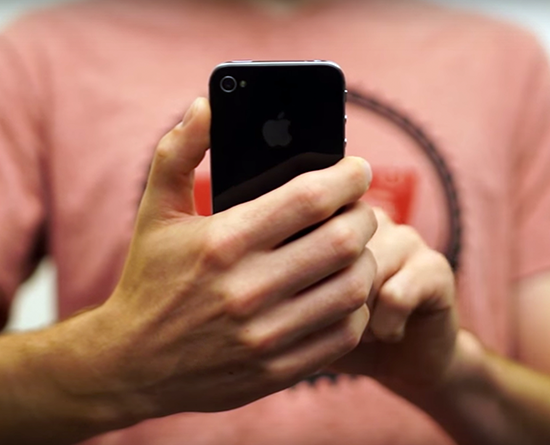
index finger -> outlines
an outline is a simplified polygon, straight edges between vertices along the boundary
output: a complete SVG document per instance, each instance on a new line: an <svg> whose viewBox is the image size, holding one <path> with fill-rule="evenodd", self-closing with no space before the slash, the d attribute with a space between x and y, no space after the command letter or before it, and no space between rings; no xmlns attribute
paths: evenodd
<svg viewBox="0 0 550 445"><path fill-rule="evenodd" d="M371 167L364 159L356 157L346 157L334 166L321 170L306 173L295 178L281 187L255 200L235 207L227 211L243 229L243 236L251 240L255 247L271 248L277 246L299 232L326 220L343 207L359 200L367 191L372 179Z"/></svg>

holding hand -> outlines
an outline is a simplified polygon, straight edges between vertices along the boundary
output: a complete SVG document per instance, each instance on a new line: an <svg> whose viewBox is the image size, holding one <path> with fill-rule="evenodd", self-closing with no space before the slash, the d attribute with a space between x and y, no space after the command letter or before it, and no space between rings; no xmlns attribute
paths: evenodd
<svg viewBox="0 0 550 445"><path fill-rule="evenodd" d="M88 348L91 352L83 365L100 362L102 371L95 387L71 388L71 391L114 393L135 421L187 411L220 411L234 408L293 385L357 347L370 316L366 304L376 268L372 254L365 247L376 229L376 220L371 209L359 200L369 185L370 169L364 160L348 157L332 168L302 175L284 186L258 199L210 217L196 216L193 199L193 172L202 160L209 145L210 112L207 100L196 101L184 121L162 140L158 148L138 217L134 238L121 280L111 299L86 317L92 321L74 328L74 336L100 335ZM289 237L332 216L341 209L340 213L317 229L296 241L284 243Z"/></svg>
<svg viewBox="0 0 550 445"><path fill-rule="evenodd" d="M455 345L458 328L458 320L455 304L455 281L451 268L443 256L429 248L412 228L394 224L382 210L375 210L378 221L378 231L368 245L378 263L378 271L368 304L372 314L367 331L359 347L335 364L330 368L340 372L371 376L390 386L397 384L401 386L434 385L443 380L455 353Z"/></svg>

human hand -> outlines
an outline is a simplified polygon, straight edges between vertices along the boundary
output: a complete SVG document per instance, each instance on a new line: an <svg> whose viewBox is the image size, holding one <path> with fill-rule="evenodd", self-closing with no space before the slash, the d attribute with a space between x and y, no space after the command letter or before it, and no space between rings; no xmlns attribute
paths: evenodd
<svg viewBox="0 0 550 445"><path fill-rule="evenodd" d="M235 408L295 384L356 347L369 319L366 303L376 268L372 255L365 246L376 230L376 220L371 209L359 200L367 189L370 178L368 165L361 159L348 158L331 168L302 175L284 186L256 200L209 217L197 216L193 201L193 172L203 158L209 144L210 110L205 99L197 101L185 120L162 140L157 150L140 210L130 251L121 280L111 298L95 312L97 340L93 340L93 362L102 364L97 391L115 392L122 404L130 409L137 420L189 411L217 411ZM304 229L329 218L343 208L341 212L307 235L288 243L284 241Z"/></svg>
<svg viewBox="0 0 550 445"><path fill-rule="evenodd" d="M338 372L371 376L392 388L395 384L400 387L424 385L434 385L441 381L449 368L455 352L455 343L458 330L458 320L455 304L455 281L451 268L444 257L427 246L413 228L394 224L382 210L375 209L379 229L368 245L379 265L369 304L372 314L367 331L359 347L332 365L330 369Z"/></svg>

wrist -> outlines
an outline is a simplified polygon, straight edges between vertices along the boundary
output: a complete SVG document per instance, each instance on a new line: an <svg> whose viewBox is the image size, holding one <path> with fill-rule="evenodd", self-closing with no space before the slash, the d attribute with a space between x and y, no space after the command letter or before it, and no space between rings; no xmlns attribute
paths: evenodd
<svg viewBox="0 0 550 445"><path fill-rule="evenodd" d="M74 443L110 431L123 428L136 423L125 407L124 400L109 383L109 365L103 361L104 351L109 345L104 335L102 311L98 308L43 331L5 337L2 350L8 352L8 359L0 363L1 377L11 389L11 396L8 405L12 410L10 421L20 429L36 429L42 442L46 436L55 439L55 443ZM28 432L29 438L34 433ZM31 438L28 443L34 443Z"/></svg>
<svg viewBox="0 0 550 445"><path fill-rule="evenodd" d="M452 361L448 369L439 383L434 389L439 392L452 394L463 391L465 388L475 386L481 383L485 386L490 376L489 368L490 366L490 357L487 351L478 339L471 333L462 329L458 334Z"/></svg>
<svg viewBox="0 0 550 445"><path fill-rule="evenodd" d="M455 406L463 403L467 403L473 393L485 392L490 385L492 379L491 372L490 356L479 340L471 333L461 330L457 336L453 356L448 368L439 381L433 385L424 387L404 387L396 388L395 391L436 418L438 413L442 415L446 407Z"/></svg>

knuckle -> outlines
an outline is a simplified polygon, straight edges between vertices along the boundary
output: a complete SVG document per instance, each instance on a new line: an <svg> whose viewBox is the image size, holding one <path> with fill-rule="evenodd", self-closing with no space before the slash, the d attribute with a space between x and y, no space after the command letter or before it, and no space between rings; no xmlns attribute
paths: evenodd
<svg viewBox="0 0 550 445"><path fill-rule="evenodd" d="M333 212L328 203L327 196L328 190L320 182L316 182L302 178L296 198L301 212L303 214L309 219L317 221L323 220L331 216Z"/></svg>
<svg viewBox="0 0 550 445"><path fill-rule="evenodd" d="M432 265L443 273L454 276L454 274L447 258L441 253L437 251L429 249L430 257L431 257L430 262Z"/></svg>
<svg viewBox="0 0 550 445"><path fill-rule="evenodd" d="M358 346L361 340L361 334L354 327L351 320L345 323L339 334L339 347L346 352L352 351L354 349Z"/></svg>
<svg viewBox="0 0 550 445"><path fill-rule="evenodd" d="M248 354L254 357L258 357L264 355L272 350L276 346L277 340L275 333L264 330L260 330L250 328L245 330L241 336L241 343L248 352Z"/></svg>
<svg viewBox="0 0 550 445"><path fill-rule="evenodd" d="M407 297L404 293L398 292L393 289L383 289L380 294L380 304L384 305L387 311L399 316L405 317L409 315L414 308L415 302Z"/></svg>
<svg viewBox="0 0 550 445"><path fill-rule="evenodd" d="M169 143L170 137L170 135L165 135L160 141L157 146L156 151L156 155L157 159L161 160L169 158L169 157L171 153L171 144Z"/></svg>
<svg viewBox="0 0 550 445"><path fill-rule="evenodd" d="M454 298L455 276L454 272L447 258L440 252L430 250L427 252L428 262L425 269L433 271L432 276L435 281L436 279L436 287L441 290L444 290L444 294L449 296L450 298Z"/></svg>
<svg viewBox="0 0 550 445"><path fill-rule="evenodd" d="M377 218L373 208L372 207L367 205L368 209L367 210L370 223L371 224L373 228L373 232L375 232L377 231L379 226L379 222Z"/></svg>
<svg viewBox="0 0 550 445"><path fill-rule="evenodd" d="M200 257L201 264L208 269L221 270L227 269L237 261L237 255L239 248L239 239L235 234L227 230L223 230L213 227L206 233L202 241Z"/></svg>
<svg viewBox="0 0 550 445"><path fill-rule="evenodd" d="M379 222L374 211L372 207L365 203L361 202L361 204L365 204L363 206L365 214L365 222L369 229L369 239L373 237L378 230L379 226Z"/></svg>
<svg viewBox="0 0 550 445"><path fill-rule="evenodd" d="M251 312L249 303L246 299L239 295L230 292L225 294L225 313L231 318L236 320L245 319L250 312Z"/></svg>
<svg viewBox="0 0 550 445"><path fill-rule="evenodd" d="M231 318L238 319L246 319L252 314L258 305L261 294L252 288L246 288L243 286L239 286L232 288L229 285L225 292L225 311Z"/></svg>
<svg viewBox="0 0 550 445"><path fill-rule="evenodd" d="M417 263L417 267L430 272L430 280L437 283L454 282L454 272L445 255L428 247L424 247L426 248L415 256Z"/></svg>
<svg viewBox="0 0 550 445"><path fill-rule="evenodd" d="M342 262L349 263L357 259L362 253L366 247L359 235L358 231L354 230L350 225L343 223L338 223L336 219L331 226L331 231L328 236L328 240L333 251L337 259Z"/></svg>
<svg viewBox="0 0 550 445"><path fill-rule="evenodd" d="M365 274L356 273L348 277L343 287L342 298L342 302L345 313L351 313L365 305L368 299L370 290L369 287L368 279Z"/></svg>
<svg viewBox="0 0 550 445"><path fill-rule="evenodd" d="M156 157L160 160L170 159L174 154L174 141L179 137L180 133L178 128L175 128L163 136L157 145L156 152Z"/></svg>
<svg viewBox="0 0 550 445"><path fill-rule="evenodd" d="M304 378L308 374L305 369L306 367L304 363L296 362L290 363L274 359L276 360L267 360L263 365L263 375L265 380L268 385L283 386L287 386L296 382Z"/></svg>
<svg viewBox="0 0 550 445"><path fill-rule="evenodd" d="M403 340L405 332L403 323L395 323L395 318L392 326L389 325L387 320L377 319L375 315L374 321L369 326L371 331L375 338L381 341L388 343L397 343Z"/></svg>
<svg viewBox="0 0 550 445"><path fill-rule="evenodd" d="M378 229L379 223L375 215L373 208L367 203L363 201L358 201L353 204L353 209L360 215L363 227L366 228L365 232L369 240L376 233Z"/></svg>

